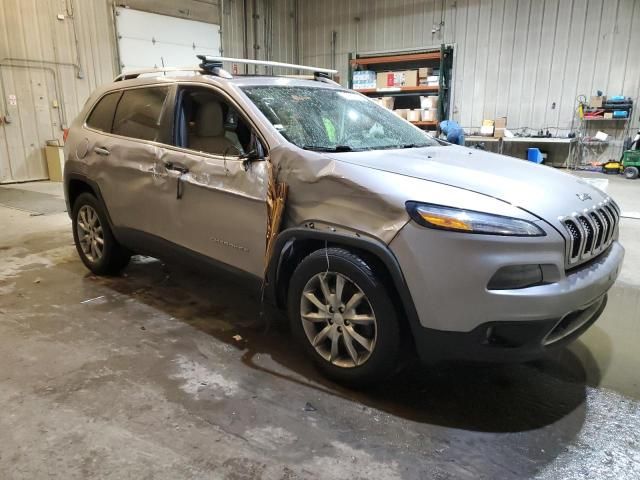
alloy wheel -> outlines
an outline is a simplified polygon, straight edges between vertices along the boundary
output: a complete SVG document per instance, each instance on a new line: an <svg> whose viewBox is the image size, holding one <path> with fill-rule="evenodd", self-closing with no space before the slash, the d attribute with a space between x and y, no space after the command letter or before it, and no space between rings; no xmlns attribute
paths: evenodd
<svg viewBox="0 0 640 480"><path fill-rule="evenodd" d="M377 324L375 315L368 298L355 282L340 273L327 271L314 275L305 285L300 304L300 315L304 330L309 341L319 355L334 365L345 368L353 368L366 362L374 350L377 336Z"/></svg>
<svg viewBox="0 0 640 480"><path fill-rule="evenodd" d="M96 211L91 205L83 205L78 212L77 221L77 228L78 240L83 253L90 262L97 263L102 259L104 251L104 236L103 229Z"/></svg>

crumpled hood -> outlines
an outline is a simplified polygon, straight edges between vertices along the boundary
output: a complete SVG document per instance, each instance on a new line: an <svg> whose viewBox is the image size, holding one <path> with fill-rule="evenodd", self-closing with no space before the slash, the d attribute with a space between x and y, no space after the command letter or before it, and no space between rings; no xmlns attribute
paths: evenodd
<svg viewBox="0 0 640 480"><path fill-rule="evenodd" d="M554 223L559 217L594 206L608 197L605 193L581 179L553 168L510 157L473 149L456 146L438 146L422 148L336 153L327 155L335 160L457 187L493 197L524 209L538 216Z"/></svg>

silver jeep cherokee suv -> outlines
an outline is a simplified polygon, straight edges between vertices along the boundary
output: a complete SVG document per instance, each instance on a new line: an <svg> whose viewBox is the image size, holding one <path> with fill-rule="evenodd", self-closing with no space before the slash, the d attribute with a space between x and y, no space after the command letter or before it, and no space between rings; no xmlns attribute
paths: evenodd
<svg viewBox="0 0 640 480"><path fill-rule="evenodd" d="M153 76L124 75L93 94L71 127L65 147L65 192L78 254L87 267L96 274L115 274L126 266L133 252L160 257L178 256L243 274L263 289L264 297L288 312L293 334L322 371L333 379L351 384L368 384L393 372L401 352L412 346L422 360L467 359L498 361L525 361L576 338L600 316L623 261L624 249L618 242L619 206L604 193L575 176L513 158L455 146L436 140L366 97L322 79L309 80L280 77L235 77L205 62L196 76ZM268 217L267 200L271 169L289 190L282 221L271 256L265 253Z"/></svg>

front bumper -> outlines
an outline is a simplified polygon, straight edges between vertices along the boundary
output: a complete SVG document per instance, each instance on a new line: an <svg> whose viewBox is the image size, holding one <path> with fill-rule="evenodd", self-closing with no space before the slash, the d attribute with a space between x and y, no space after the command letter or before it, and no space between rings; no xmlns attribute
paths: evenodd
<svg viewBox="0 0 640 480"><path fill-rule="evenodd" d="M498 362L502 363L530 361L541 357L550 351L560 348L576 339L583 333L599 318L607 303L607 295L605 294L594 302L559 319L511 322L490 322L480 325L470 332L450 332L425 328L420 329L413 337L421 361L428 362L452 360L465 361Z"/></svg>
<svg viewBox="0 0 640 480"><path fill-rule="evenodd" d="M573 340L596 320L606 305L606 294L618 276L624 255L624 248L616 241L602 254L587 264L566 272L564 268L564 239L556 232L548 232L546 237L522 238L473 235L427 229L410 222L389 245L401 266L419 318L420 327L412 329L420 357L457 358L488 360L528 359L541 355L547 348ZM487 285L494 273L505 265L546 264L556 277L550 283L526 288L509 290L488 290ZM572 325L556 338L547 336L564 321ZM579 323L571 320L579 316Z"/></svg>

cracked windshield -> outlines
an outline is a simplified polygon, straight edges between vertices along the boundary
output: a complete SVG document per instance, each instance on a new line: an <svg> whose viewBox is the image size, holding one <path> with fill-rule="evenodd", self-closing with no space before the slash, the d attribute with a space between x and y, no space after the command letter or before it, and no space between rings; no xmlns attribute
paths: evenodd
<svg viewBox="0 0 640 480"><path fill-rule="evenodd" d="M357 93L343 90L313 87L261 86L259 87L244 87L244 91L280 133L289 141L300 147L308 150L337 152L421 147L439 145L437 141L420 130L404 121L391 112Z"/></svg>

